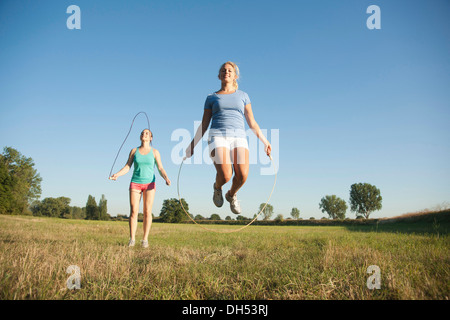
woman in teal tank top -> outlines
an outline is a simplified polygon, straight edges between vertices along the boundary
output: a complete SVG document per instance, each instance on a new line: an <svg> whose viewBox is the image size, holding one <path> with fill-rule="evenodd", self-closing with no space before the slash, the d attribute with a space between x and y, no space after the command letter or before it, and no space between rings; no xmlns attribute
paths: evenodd
<svg viewBox="0 0 450 320"><path fill-rule="evenodd" d="M131 181L133 183L140 184L144 184L155 183L154 165L155 167L155 157L152 149L146 154L144 149L144 153L145 154L141 153L139 146L134 154L134 158L133 160L134 170L133 175Z"/></svg>
<svg viewBox="0 0 450 320"><path fill-rule="evenodd" d="M134 246L135 242L135 238L138 221L138 214L141 195L143 195L144 215L143 223L144 231L143 241L141 242L143 247L148 247L148 236L150 231L152 220L152 209L155 193L155 174L154 169L156 165L161 176L169 187L171 183L163 167L159 152L150 145L153 138L152 132L147 128L141 132L140 138L141 142L140 146L131 150L127 163L120 171L110 177L110 179L115 180L119 177L128 173L132 165L134 165L133 175L131 179L129 191L130 205L130 215L129 222L130 234L129 247Z"/></svg>

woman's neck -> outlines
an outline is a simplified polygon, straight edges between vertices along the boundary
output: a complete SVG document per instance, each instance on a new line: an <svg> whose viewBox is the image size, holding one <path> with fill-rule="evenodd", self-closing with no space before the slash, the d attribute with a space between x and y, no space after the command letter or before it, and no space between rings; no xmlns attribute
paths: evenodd
<svg viewBox="0 0 450 320"><path fill-rule="evenodd" d="M220 92L224 92L229 93L236 91L236 89L233 83L227 82L222 82L222 83L221 87Z"/></svg>
<svg viewBox="0 0 450 320"><path fill-rule="evenodd" d="M150 142L146 141L143 142L142 141L140 147L146 149L150 148Z"/></svg>

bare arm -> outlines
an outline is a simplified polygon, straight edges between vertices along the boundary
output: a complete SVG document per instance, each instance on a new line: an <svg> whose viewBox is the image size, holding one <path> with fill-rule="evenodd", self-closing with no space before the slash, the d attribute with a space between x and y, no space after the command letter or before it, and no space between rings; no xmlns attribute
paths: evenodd
<svg viewBox="0 0 450 320"><path fill-rule="evenodd" d="M130 169L133 163L134 156L137 149L138 148L135 148L130 151L129 157L126 164L125 165L120 171L112 175L109 179L112 180L117 180L117 178L124 175L129 172Z"/></svg>
<svg viewBox="0 0 450 320"><path fill-rule="evenodd" d="M153 148L153 151L155 158L158 170L161 176L166 182L167 185L170 186L171 182L167 175L165 170L164 169L162 164L160 155L159 151Z"/></svg>
<svg viewBox="0 0 450 320"><path fill-rule="evenodd" d="M204 109L204 111L201 125L198 128L193 140L192 140L190 144L186 150L186 157L190 157L193 155L196 144L201 140L204 134L207 130L209 126L212 116L212 110L210 109Z"/></svg>
<svg viewBox="0 0 450 320"><path fill-rule="evenodd" d="M251 106L251 104L247 104L245 107L245 117L248 124L250 128L261 141L265 146L265 151L268 156L270 156L271 150L271 145L263 134L258 124L254 118L253 112Z"/></svg>

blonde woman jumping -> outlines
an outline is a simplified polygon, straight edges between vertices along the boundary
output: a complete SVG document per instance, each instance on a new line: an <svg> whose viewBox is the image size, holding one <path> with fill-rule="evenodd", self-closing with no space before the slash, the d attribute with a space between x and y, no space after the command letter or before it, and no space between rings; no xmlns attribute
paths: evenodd
<svg viewBox="0 0 450 320"><path fill-rule="evenodd" d="M225 195L226 200L230 203L230 209L235 214L241 214L241 209L237 197L237 192L245 184L249 171L249 152L244 119L255 134L264 144L266 153L269 157L271 150L271 145L262 133L254 117L250 99L247 93L238 89L239 67L234 63L229 61L220 66L218 77L221 82L220 90L208 95L205 102L202 122L198 129L194 138L186 150L186 157L192 157L196 145L201 139L211 123L208 140L209 149L216 171L216 178L213 184L213 202L218 208L223 205L222 187L232 179L232 186Z"/></svg>

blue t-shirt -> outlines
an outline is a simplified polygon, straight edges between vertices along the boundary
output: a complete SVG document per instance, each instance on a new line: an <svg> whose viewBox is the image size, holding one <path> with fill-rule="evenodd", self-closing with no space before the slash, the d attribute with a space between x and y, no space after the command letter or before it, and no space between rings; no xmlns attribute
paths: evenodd
<svg viewBox="0 0 450 320"><path fill-rule="evenodd" d="M233 94L221 94L213 93L207 96L205 103L204 109L212 109L212 121L210 129L209 136L246 137L245 128L245 118L244 114L245 106L251 103L248 94L240 90L236 90Z"/></svg>

